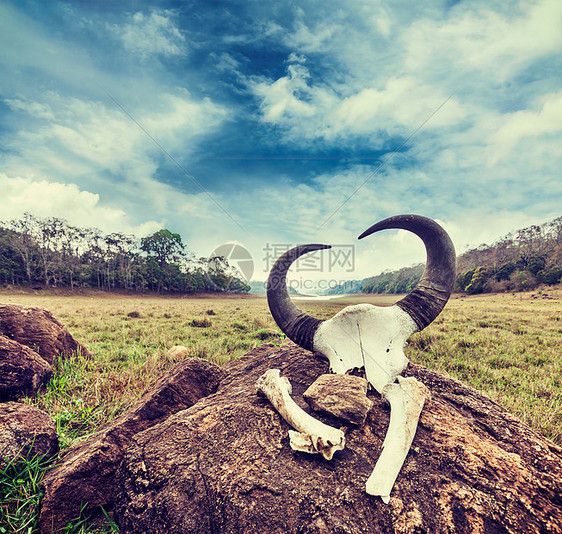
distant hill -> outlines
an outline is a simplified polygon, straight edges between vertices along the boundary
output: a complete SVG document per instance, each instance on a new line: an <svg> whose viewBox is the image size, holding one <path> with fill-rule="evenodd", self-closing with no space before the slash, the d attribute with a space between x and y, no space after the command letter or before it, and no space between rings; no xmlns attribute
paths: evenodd
<svg viewBox="0 0 562 534"><path fill-rule="evenodd" d="M418 264L410 267L406 267L396 271L386 271L378 275L360 280L352 280L323 292L323 295L333 295L359 293L404 293L408 292L413 288L420 278L424 269L424 264Z"/></svg>
<svg viewBox="0 0 562 534"><path fill-rule="evenodd" d="M553 285L562 282L562 216L547 223L530 226L504 236L491 245L484 244L469 250L457 257L457 277L455 290L472 294L487 292L497 292L531 290L542 284ZM325 296L347 293L407 293L414 287L423 273L424 264L419 264L393 271L389 271L361 280L353 280L324 292Z"/></svg>
<svg viewBox="0 0 562 534"><path fill-rule="evenodd" d="M457 274L456 289L470 294L488 292L532 290L541 284L552 285L562 282L562 216L541 225L533 225L502 237L491 245L483 244L460 255L457 260Z"/></svg>
<svg viewBox="0 0 562 534"><path fill-rule="evenodd" d="M250 287L250 291L248 291L252 294L265 294L266 292L265 282L263 281L249 281L248 283Z"/></svg>
<svg viewBox="0 0 562 534"><path fill-rule="evenodd" d="M251 281L247 283L251 286L249 291L251 294L266 295L266 281ZM288 289L288 293L294 295L300 294L293 288L289 286Z"/></svg>

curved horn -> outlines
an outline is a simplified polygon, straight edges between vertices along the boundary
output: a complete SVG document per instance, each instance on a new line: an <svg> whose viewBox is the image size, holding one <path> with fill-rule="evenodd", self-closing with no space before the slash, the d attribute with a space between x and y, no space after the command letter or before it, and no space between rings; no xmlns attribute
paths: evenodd
<svg viewBox="0 0 562 534"><path fill-rule="evenodd" d="M282 331L293 341L307 350L313 351L313 337L319 325L322 321L308 315L295 306L289 297L286 280L288 270L299 257L309 252L332 248L328 245L310 244L295 247L283 254L275 263L270 272L267 283L267 296L269 308L274 319Z"/></svg>
<svg viewBox="0 0 562 534"><path fill-rule="evenodd" d="M416 323L420 331L430 324L439 314L447 302L452 291L456 274L456 256L453 244L449 236L441 226L431 219L416 215L401 215L388 218L375 224L360 235L359 239L384 229L403 229L412 232L421 238L426 248L427 260L424 272L418 283L410 293L396 304L407 313Z"/></svg>

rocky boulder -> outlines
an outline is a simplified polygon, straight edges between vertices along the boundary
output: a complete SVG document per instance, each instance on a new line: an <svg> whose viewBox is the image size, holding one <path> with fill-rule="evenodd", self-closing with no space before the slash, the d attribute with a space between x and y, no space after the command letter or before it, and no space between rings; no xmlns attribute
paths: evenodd
<svg viewBox="0 0 562 534"><path fill-rule="evenodd" d="M0 469L4 469L9 463L17 463L18 459L23 458L30 459L37 456L44 456L48 458L54 456L58 450L58 440L55 423L49 415L30 405L13 402L0 403Z"/></svg>
<svg viewBox="0 0 562 534"><path fill-rule="evenodd" d="M0 402L17 399L26 395L31 396L35 395L39 388L50 380L53 371L51 365L30 348L10 339L0 334Z"/></svg>
<svg viewBox="0 0 562 534"><path fill-rule="evenodd" d="M42 504L40 519L41 532L45 534L58 531L79 514L82 504L88 503L91 511L100 506L111 506L115 497L115 473L122 460L125 451L134 435L164 420L174 413L192 406L200 399L216 391L220 381L223 377L223 372L217 365L197 357L180 362L147 389L138 403L84 441L73 447L67 452L54 468L49 471L43 481L45 492Z"/></svg>
<svg viewBox="0 0 562 534"><path fill-rule="evenodd" d="M60 354L64 357L79 351L86 356L90 356L89 352L80 344L76 342L66 327L53 317L49 311L40 308L11 305L0 305L0 333L6 337L30 348L39 354L47 363L52 364L55 357Z"/></svg>
<svg viewBox="0 0 562 534"><path fill-rule="evenodd" d="M374 403L363 426L344 425L337 419L314 414L323 421L346 430L346 447L329 461L319 456L294 451L289 448L288 426L267 400L256 395L255 382L267 369L276 368L293 383L293 398L304 409L308 408L301 395L319 375L327 372L327 363L290 343L280 348L272 345L261 346L227 367L228 374L216 393L134 436L118 472L118 494L115 510L121 533L214 534L407 532L412 533L562 533L562 449L528 428L488 398L450 378L411 364L406 371L431 389L432 399L424 407L414 442L393 489L389 504L365 493L365 484L380 454L389 421L389 407L376 395L369 396Z"/></svg>

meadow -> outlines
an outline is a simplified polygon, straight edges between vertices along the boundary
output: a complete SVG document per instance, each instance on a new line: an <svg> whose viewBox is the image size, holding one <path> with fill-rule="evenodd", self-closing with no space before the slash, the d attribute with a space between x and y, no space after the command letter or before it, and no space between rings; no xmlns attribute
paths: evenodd
<svg viewBox="0 0 562 534"><path fill-rule="evenodd" d="M222 365L245 354L250 349L266 342L281 343L285 340L269 313L265 297L245 296L175 298L130 296L99 293L67 294L31 293L0 291L0 303L41 307L50 310L93 355L92 360L78 356L56 363L54 376L45 391L26 401L51 414L56 421L62 449L70 446L122 412L138 400L145 388L177 362L168 352L173 345L186 345L189 355L208 359ZM531 427L558 444L562 444L562 288L546 292L469 296L453 296L442 313L433 324L410 339L405 351L411 361L451 375L481 391L503 406ZM20 471L0 472L0 514L12 517L11 530L4 529L0 520L0 532L33 532L40 492L38 486L44 465L37 463L23 466ZM363 302L389 306L396 300L395 296L362 295L329 300L299 300L296 305L318 318L328 318L346 305ZM90 532L82 519L78 520L67 532ZM98 532L118 532L109 520Z"/></svg>

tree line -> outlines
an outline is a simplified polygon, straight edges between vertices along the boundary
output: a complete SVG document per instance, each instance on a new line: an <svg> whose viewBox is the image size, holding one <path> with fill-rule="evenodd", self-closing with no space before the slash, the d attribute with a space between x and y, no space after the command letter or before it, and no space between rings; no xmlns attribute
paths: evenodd
<svg viewBox="0 0 562 534"><path fill-rule="evenodd" d="M541 225L533 225L503 237L492 245L481 245L462 254L457 261L457 270L459 274L456 281L456 289L471 294L486 292L499 292L533 290L542 284L553 285L562 282L562 216Z"/></svg>
<svg viewBox="0 0 562 534"><path fill-rule="evenodd" d="M484 244L469 250L457 257L457 276L454 290L471 294L487 292L499 292L533 290L540 285L554 285L562 282L562 216L547 223L528 227L507 235L491 245ZM406 293L411 291L420 279L424 269L423 263L395 271L387 271L375 276L358 281L354 281L330 290L328 294L363 292L368 293Z"/></svg>
<svg viewBox="0 0 562 534"><path fill-rule="evenodd" d="M417 265L403 268L399 270L390 272L384 272L376 276L368 278L363 280L360 291L366 293L388 293L392 294L399 293L409 293L415 286L423 274L424 266L422 263Z"/></svg>
<svg viewBox="0 0 562 534"><path fill-rule="evenodd" d="M55 217L41 218L26 213L24 217L0 223L0 283L32 287L93 288L104 290L124 290L138 292L152 291L160 293L190 293L206 291L223 291L246 292L250 289L224 257L197 258L187 250L180 235L164 228L139 240L136 236L119 233L104 234L96 228L81 228L71 225L63 219Z"/></svg>

